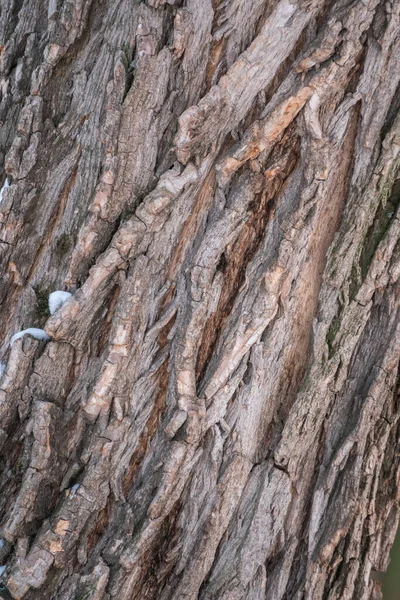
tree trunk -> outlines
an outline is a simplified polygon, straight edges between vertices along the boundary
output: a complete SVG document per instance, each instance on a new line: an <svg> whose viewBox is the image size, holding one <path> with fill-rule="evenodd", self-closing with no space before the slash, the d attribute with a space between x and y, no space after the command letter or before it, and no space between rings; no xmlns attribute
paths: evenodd
<svg viewBox="0 0 400 600"><path fill-rule="evenodd" d="M0 17L1 67L1 257L1 355L5 368L0 385L1 496L0 500L2 597L29 600L334 600L381 598L379 572L385 570L399 515L399 439L400 255L400 0L2 0ZM73 295L50 316L47 296L58 289ZM13 334L30 327L44 329L37 339L28 334L10 343Z"/></svg>

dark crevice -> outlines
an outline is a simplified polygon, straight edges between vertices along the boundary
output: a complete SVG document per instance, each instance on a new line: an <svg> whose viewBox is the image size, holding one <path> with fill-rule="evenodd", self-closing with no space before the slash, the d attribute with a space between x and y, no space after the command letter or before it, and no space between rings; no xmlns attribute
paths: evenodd
<svg viewBox="0 0 400 600"><path fill-rule="evenodd" d="M299 152L299 139L294 135L288 154L283 141L281 146L277 146L269 161L275 165L281 159L285 167L278 176L266 181L262 190L254 195L254 199L249 208L250 217L244 225L240 234L230 250L224 252L224 257L220 259L220 267L222 264L224 271L224 283L217 310L209 319L205 327L196 367L196 374L200 387L208 366L208 362L216 347L221 332L232 309L238 293L245 280L246 269L263 242L267 225L274 211L275 205L286 180L297 164ZM291 137L290 128L286 136ZM240 177L241 169L236 176ZM246 164L242 169L247 168Z"/></svg>
<svg viewBox="0 0 400 600"><path fill-rule="evenodd" d="M385 197L387 192L383 191L381 200L376 211L374 219L365 236L361 252L357 261L353 265L350 278L349 297L350 301L354 300L361 286L365 280L379 244L385 236L396 213L400 202L400 178L394 180L390 193Z"/></svg>
<svg viewBox="0 0 400 600"><path fill-rule="evenodd" d="M396 212L400 199L400 179L395 179L389 198L385 201L381 201L373 223L368 231L365 239L365 243L360 256L361 278L364 281L378 245L385 235Z"/></svg>
<svg viewBox="0 0 400 600"><path fill-rule="evenodd" d="M384 123L381 130L381 140L383 141L387 134L393 126L394 122L398 115L400 111L400 80L395 92L392 98L388 112Z"/></svg>
<svg viewBox="0 0 400 600"><path fill-rule="evenodd" d="M308 487L308 493L304 500L305 500L303 511L299 518L302 518L302 525L299 529L298 536L298 544L292 561L289 578L284 595L282 596L282 600L290 600L295 597L300 591L304 592L304 588L306 564L303 557L309 553L308 544L308 530L310 523L311 512L313 503L313 498L319 476L319 469L314 469L313 475ZM322 465L325 448L325 434L324 429L322 426L318 435L316 434L315 444L318 448L314 460L316 465Z"/></svg>

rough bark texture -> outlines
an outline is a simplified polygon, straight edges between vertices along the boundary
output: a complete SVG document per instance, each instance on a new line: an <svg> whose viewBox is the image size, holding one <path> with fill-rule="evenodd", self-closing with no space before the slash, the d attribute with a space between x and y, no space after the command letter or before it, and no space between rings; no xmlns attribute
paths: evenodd
<svg viewBox="0 0 400 600"><path fill-rule="evenodd" d="M28 600L288 600L379 599L381 587L375 572L385 570L399 515L398 395L400 274L400 0L2 0L0 12L1 73L0 138L3 191L1 205L1 355L6 367L0 383L1 499L0 564L4 565L2 597ZM74 296L50 317L46 296L54 290L69 290ZM10 345L11 335L27 327L44 328L51 339L48 343L26 336Z"/></svg>

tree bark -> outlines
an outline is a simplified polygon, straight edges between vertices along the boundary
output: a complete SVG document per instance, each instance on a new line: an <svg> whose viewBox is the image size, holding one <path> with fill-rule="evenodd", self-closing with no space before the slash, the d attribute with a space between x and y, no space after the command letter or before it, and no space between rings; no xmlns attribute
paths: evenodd
<svg viewBox="0 0 400 600"><path fill-rule="evenodd" d="M1 597L28 600L287 600L380 599L379 572L385 571L399 516L399 440L400 254L400 0L339 0L2 0L0 12L1 71L0 138L3 189L1 195L1 357L6 367L0 382L1 497L0 502ZM46 299L56 289L73 295L50 316ZM14 334L30 326L46 330L48 342L26 335L9 345Z"/></svg>

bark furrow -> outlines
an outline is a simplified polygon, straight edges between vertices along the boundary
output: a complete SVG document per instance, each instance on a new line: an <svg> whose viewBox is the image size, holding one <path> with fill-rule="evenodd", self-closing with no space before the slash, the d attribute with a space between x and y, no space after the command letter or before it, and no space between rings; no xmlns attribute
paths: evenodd
<svg viewBox="0 0 400 600"><path fill-rule="evenodd" d="M100 0L3 0L0 10L0 267L1 271L0 404L0 545L1 597L28 600L344 600L381 598L378 572L386 570L399 516L400 212L400 0L221 0ZM51 316L46 299L53 290L66 290L73 295ZM43 328L51 341L41 341L27 335L10 344L13 334L29 327Z"/></svg>

